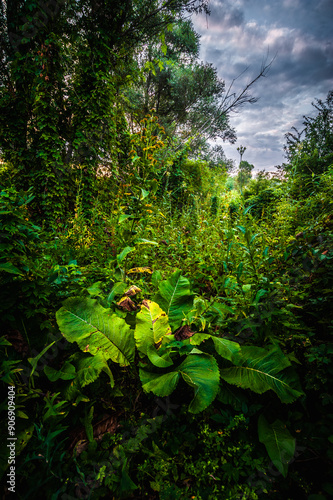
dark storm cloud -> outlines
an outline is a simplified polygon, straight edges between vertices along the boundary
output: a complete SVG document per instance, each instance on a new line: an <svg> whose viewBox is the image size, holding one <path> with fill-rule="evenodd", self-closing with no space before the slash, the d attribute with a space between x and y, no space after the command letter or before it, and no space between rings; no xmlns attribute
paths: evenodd
<svg viewBox="0 0 333 500"><path fill-rule="evenodd" d="M217 1L212 1L210 5L211 13L210 17L207 21L209 26L217 26L225 28L242 25L244 21L244 14L242 10L227 2L222 3Z"/></svg>
<svg viewBox="0 0 333 500"><path fill-rule="evenodd" d="M236 148L241 144L247 146L246 159L259 168L271 168L283 161L283 151L284 135L293 126L301 126L302 116L313 113L311 102L318 98L325 99L328 91L333 89L333 37L332 32L333 0L243 0L227 1L211 0L211 15L208 19L201 17L194 18L194 26L201 35L201 58L216 65L219 75L226 81L226 88L235 79L233 90L240 91L260 71L261 65L275 57L267 77L260 80L252 90L252 94L261 98L256 104L247 107L231 118L232 125L236 127L238 138L237 144L233 146L225 145L226 154L235 160L239 158ZM247 72L239 77L247 67Z"/></svg>

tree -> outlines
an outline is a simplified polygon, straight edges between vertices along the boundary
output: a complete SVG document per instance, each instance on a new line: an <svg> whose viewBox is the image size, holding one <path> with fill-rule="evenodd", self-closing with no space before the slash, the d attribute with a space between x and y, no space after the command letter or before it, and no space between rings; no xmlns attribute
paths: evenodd
<svg viewBox="0 0 333 500"><path fill-rule="evenodd" d="M240 146L237 149L238 153L239 151L240 157L240 162L242 162L242 159L244 154L246 150L246 147Z"/></svg>
<svg viewBox="0 0 333 500"><path fill-rule="evenodd" d="M248 93L249 89L260 77L265 75L270 65L264 65L259 75L237 95L231 92L231 87L226 89L224 81L218 76L216 68L211 64L198 61L199 47L199 36L194 30L191 22L187 20L175 25L166 32L163 40L158 38L152 39L148 45L143 45L140 57L138 61L138 74L141 75L128 92L129 104L128 108L132 122L142 119L143 115L153 109L169 136L177 135L183 144L190 140L192 149L196 151L204 147L204 143L210 140L220 139L234 143L236 139L235 130L230 126L229 119L230 112L237 110L246 103L252 103L257 100Z"/></svg>
<svg viewBox="0 0 333 500"><path fill-rule="evenodd" d="M333 91L329 91L325 101L318 99L312 104L317 111L316 117L304 116L303 123L304 129L300 132L294 126L292 132L286 133L286 144L284 148L289 163L283 166L286 171L296 171L304 175L320 174L326 171L329 166L333 163Z"/></svg>
<svg viewBox="0 0 333 500"><path fill-rule="evenodd" d="M237 181L240 189L242 192L242 188L249 182L252 177L252 170L254 169L254 165L251 164L246 161L242 160L240 163L237 177Z"/></svg>
<svg viewBox="0 0 333 500"><path fill-rule="evenodd" d="M100 163L109 161L115 174L117 172L118 157L124 155L122 138L127 135L121 102L121 88L135 72L133 64L134 50L140 43L148 43L150 38L163 33L167 26L195 12L208 11L208 0L129 0L125 2L118 0L81 0L68 2L51 0L48 4L42 0L0 0L0 26L2 30L0 44L0 150L4 159L16 168L18 186L26 188L34 184L35 208L40 211L40 217L52 221L61 215L75 195L76 188L75 177L80 180L84 204L89 207L94 196L94 182Z"/></svg>
<svg viewBox="0 0 333 500"><path fill-rule="evenodd" d="M203 160L207 161L209 168L222 170L222 171L230 173L234 169L234 165L233 160L226 158L222 145L218 145L210 146L209 143L201 156Z"/></svg>

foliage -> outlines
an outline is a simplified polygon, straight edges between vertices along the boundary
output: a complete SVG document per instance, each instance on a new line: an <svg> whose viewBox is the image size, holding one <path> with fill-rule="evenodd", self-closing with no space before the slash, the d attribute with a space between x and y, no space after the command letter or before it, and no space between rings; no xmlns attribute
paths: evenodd
<svg viewBox="0 0 333 500"><path fill-rule="evenodd" d="M198 62L199 40L187 15L207 8L206 1L115 1L101 7L93 1L58 3L53 12L42 3L30 1L0 3L0 24L7 27L1 42L0 124L1 178L0 210L1 350L0 378L4 394L14 386L17 439L15 462L17 498L151 498L246 499L329 498L333 495L332 442L333 223L331 149L331 92L325 102L316 101L317 117L305 119L304 138L290 143L288 162L280 178L261 173L251 180L252 165L241 159L246 148L240 147L241 162L238 177L226 177L232 166L219 146L208 147L199 137L235 137L228 123L228 109L250 99L245 90L234 102L225 95L224 84L212 66ZM7 399L1 404L0 429L4 443L8 432ZM8 455L6 444L0 454L2 481L7 492Z"/></svg>

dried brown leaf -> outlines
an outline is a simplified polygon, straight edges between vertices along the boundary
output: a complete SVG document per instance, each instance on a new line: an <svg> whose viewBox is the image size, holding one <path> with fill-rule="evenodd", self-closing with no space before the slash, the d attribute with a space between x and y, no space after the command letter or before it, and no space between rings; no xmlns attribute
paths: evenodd
<svg viewBox="0 0 333 500"><path fill-rule="evenodd" d="M184 340L191 337L196 333L194 332L192 332L189 325L183 325L174 332L174 336L175 340L179 341Z"/></svg>
<svg viewBox="0 0 333 500"><path fill-rule="evenodd" d="M137 308L136 304L128 297L123 297L117 304L120 308L124 309L123 310L131 312L131 311L135 311Z"/></svg>

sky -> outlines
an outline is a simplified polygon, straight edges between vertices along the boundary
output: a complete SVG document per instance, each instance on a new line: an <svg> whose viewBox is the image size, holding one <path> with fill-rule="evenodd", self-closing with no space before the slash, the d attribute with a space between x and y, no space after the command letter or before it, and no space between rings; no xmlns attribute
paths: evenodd
<svg viewBox="0 0 333 500"><path fill-rule="evenodd" d="M259 80L252 88L251 94L260 99L254 104L246 104L239 112L230 114L230 125L236 129L237 142L233 145L220 141L227 157L235 160L237 166L240 158L236 148L241 145L247 148L242 159L254 165L256 170L275 171L274 166L281 164L285 161L283 146L285 142L285 135L294 125L301 131L303 116L316 116L316 111L311 104L316 98L325 100L328 92L333 89L333 0L210 0L211 13L208 17L202 14L193 17L194 28L201 36L201 46L200 57L203 61L212 63L218 69L218 75L224 80L227 88L236 79L233 86L233 91L241 91L260 71L262 64L274 59L266 77Z"/></svg>

